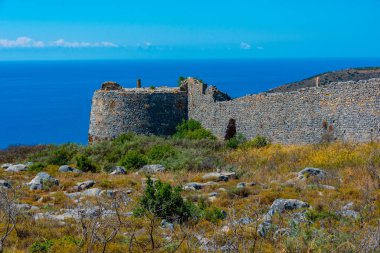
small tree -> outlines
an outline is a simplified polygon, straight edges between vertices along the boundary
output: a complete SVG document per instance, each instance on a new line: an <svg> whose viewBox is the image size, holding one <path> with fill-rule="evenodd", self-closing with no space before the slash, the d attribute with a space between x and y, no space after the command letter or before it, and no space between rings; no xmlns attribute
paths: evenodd
<svg viewBox="0 0 380 253"><path fill-rule="evenodd" d="M159 218L164 219L171 221L178 221L182 222L187 220L193 216L193 212L194 208L191 202L187 202L182 198L181 193L182 189L178 186L173 188L169 183L164 183L160 181L160 180L154 183L152 179L148 177L146 188L143 196L140 200L140 208L136 209L134 213L139 214L150 213Z"/></svg>
<svg viewBox="0 0 380 253"><path fill-rule="evenodd" d="M89 156L87 156L83 154L80 154L75 157L77 165L77 168L85 172L96 172L96 167L88 157Z"/></svg>
<svg viewBox="0 0 380 253"><path fill-rule="evenodd" d="M136 170L147 164L147 160L145 156L139 152L134 150L130 150L123 156L119 162L120 165L125 167L128 170Z"/></svg>
<svg viewBox="0 0 380 253"><path fill-rule="evenodd" d="M176 128L176 132L175 136L179 138L196 139L216 139L215 137L210 131L203 128L200 122L193 119L188 119L190 120L183 120L181 124L179 124Z"/></svg>
<svg viewBox="0 0 380 253"><path fill-rule="evenodd" d="M4 245L7 238L14 229L15 229L17 221L17 214L18 216L17 209L15 204L16 194L14 190L8 189L0 188L0 222L2 226L0 226L0 253L2 253L4 249Z"/></svg>

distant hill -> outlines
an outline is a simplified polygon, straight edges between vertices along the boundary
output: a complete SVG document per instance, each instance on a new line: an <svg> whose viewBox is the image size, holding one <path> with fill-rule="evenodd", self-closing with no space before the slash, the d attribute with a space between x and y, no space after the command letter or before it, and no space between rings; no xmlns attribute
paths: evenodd
<svg viewBox="0 0 380 253"><path fill-rule="evenodd" d="M380 67L374 67L372 68L357 68L338 71L324 73L304 80L288 84L274 88L268 91L272 93L275 92L287 92L297 90L303 88L309 87L313 87L317 85L322 86L327 85L334 82L340 82L353 81L366 80L374 78L380 78Z"/></svg>

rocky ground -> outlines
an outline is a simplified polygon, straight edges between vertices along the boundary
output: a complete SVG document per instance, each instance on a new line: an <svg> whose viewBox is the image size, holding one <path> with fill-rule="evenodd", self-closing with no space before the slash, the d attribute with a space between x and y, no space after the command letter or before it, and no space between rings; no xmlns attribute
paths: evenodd
<svg viewBox="0 0 380 253"><path fill-rule="evenodd" d="M223 166L192 171L184 169L176 170L168 169L164 164L148 164L133 171L120 165L109 168L107 172L84 172L78 169L77 164L47 165L38 172L30 170L37 161L9 161L1 166L0 174L2 226L0 236L6 235L2 242L5 252L380 252L380 219L379 184L380 146L377 142L363 145L335 143L312 146L289 146L271 145L259 148L222 149ZM186 222L157 218L151 213L137 217L134 213L146 188L147 177L181 187L182 197L198 206L206 206L206 214ZM8 233L13 223L16 227ZM6 215L6 210L15 215ZM14 216L14 220L7 219Z"/></svg>

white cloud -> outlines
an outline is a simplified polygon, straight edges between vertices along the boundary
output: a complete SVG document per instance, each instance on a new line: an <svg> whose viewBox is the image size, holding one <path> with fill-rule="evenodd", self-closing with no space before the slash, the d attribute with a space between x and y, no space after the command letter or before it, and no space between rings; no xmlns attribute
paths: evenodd
<svg viewBox="0 0 380 253"><path fill-rule="evenodd" d="M42 41L37 41L32 39L28 37L18 37L16 40L0 39L0 47L7 48L41 48L45 46L45 43Z"/></svg>
<svg viewBox="0 0 380 253"><path fill-rule="evenodd" d="M116 44L111 42L106 41L100 42L86 42L82 41L76 42L77 41L71 42L66 41L63 39L61 39L54 41L47 42L35 40L31 38L27 37L20 37L15 40L4 39L0 39L0 48L36 48L53 47L76 48L100 47L109 48L115 48L120 46Z"/></svg>
<svg viewBox="0 0 380 253"><path fill-rule="evenodd" d="M58 47L73 48L77 48L96 47L103 47L112 48L110 47L116 48L114 47L119 47L118 45L111 42L94 42L96 43L88 42L70 42L64 40L64 39L60 39L49 43L48 45L52 47Z"/></svg>
<svg viewBox="0 0 380 253"><path fill-rule="evenodd" d="M251 45L245 42L241 42L240 44L240 48L244 50L248 50L251 49Z"/></svg>

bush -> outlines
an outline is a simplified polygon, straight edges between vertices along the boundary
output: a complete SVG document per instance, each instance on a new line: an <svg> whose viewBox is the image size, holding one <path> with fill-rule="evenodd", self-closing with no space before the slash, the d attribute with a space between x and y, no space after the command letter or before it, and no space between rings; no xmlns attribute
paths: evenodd
<svg viewBox="0 0 380 253"><path fill-rule="evenodd" d="M85 172L96 172L96 166L92 164L92 162L88 157L88 156L84 154L80 154L75 157L77 168Z"/></svg>
<svg viewBox="0 0 380 253"><path fill-rule="evenodd" d="M177 81L178 87L180 87L183 81L187 79L186 78L182 76L180 76Z"/></svg>
<svg viewBox="0 0 380 253"><path fill-rule="evenodd" d="M140 207L135 210L135 214L141 215L147 212L153 214L157 217L171 221L177 221L181 222L186 221L190 218L194 216L194 207L192 203L184 200L181 195L182 188L178 186L173 188L169 183L164 183L160 181L154 182L148 177L146 188L143 197L139 200Z"/></svg>
<svg viewBox="0 0 380 253"><path fill-rule="evenodd" d="M248 148L261 148L266 146L270 144L270 142L266 137L262 136L256 136L256 137L248 141L243 144L243 147Z"/></svg>
<svg viewBox="0 0 380 253"><path fill-rule="evenodd" d="M147 160L145 156L139 152L138 152L134 150L129 150L119 162L119 163L120 166L124 166L127 170L135 170L139 169L143 166L147 164Z"/></svg>
<svg viewBox="0 0 380 253"><path fill-rule="evenodd" d="M77 151L76 146L73 144L66 144L59 146L55 149L49 154L48 155L47 163L49 164L58 165L64 165L70 162L75 155Z"/></svg>
<svg viewBox="0 0 380 253"><path fill-rule="evenodd" d="M244 136L242 134L238 134L236 135L230 139L226 141L226 146L230 148L235 149L242 145L246 140Z"/></svg>
<svg viewBox="0 0 380 253"><path fill-rule="evenodd" d="M27 170L34 172L41 172L46 166L45 164L38 162L36 163L31 164L33 165L28 166L29 169Z"/></svg>
<svg viewBox="0 0 380 253"><path fill-rule="evenodd" d="M183 120L181 124L179 124L176 128L176 132L175 136L179 138L196 139L216 139L216 138L210 131L203 128L200 122L197 121L193 119L188 119L190 120Z"/></svg>
<svg viewBox="0 0 380 253"><path fill-rule="evenodd" d="M222 220L226 218L226 213L222 210L218 208L214 207L210 207L212 208L205 208L207 209L203 210L202 215L203 218L211 222L215 223L220 220Z"/></svg>
<svg viewBox="0 0 380 253"><path fill-rule="evenodd" d="M39 241L35 242L32 244L30 249L31 253L47 253L52 246L53 244L54 243L50 240L46 240L44 241Z"/></svg>
<svg viewBox="0 0 380 253"><path fill-rule="evenodd" d="M163 160L173 156L176 154L176 151L171 145L167 144L162 144L160 145L156 145L151 148L147 153L147 159L151 162L155 162Z"/></svg>

